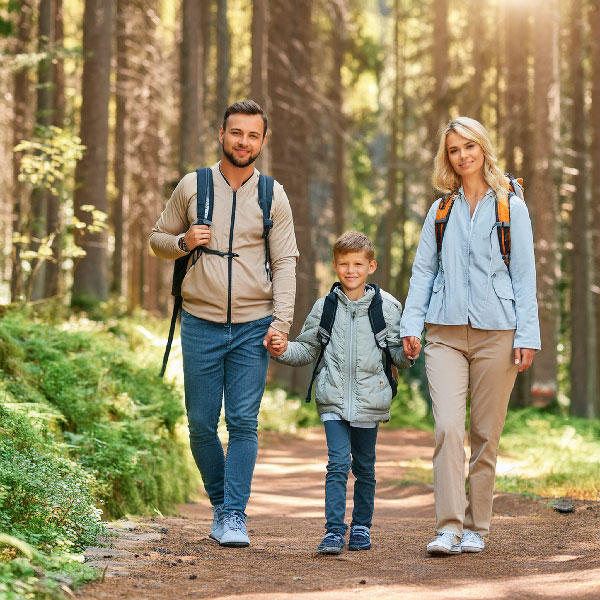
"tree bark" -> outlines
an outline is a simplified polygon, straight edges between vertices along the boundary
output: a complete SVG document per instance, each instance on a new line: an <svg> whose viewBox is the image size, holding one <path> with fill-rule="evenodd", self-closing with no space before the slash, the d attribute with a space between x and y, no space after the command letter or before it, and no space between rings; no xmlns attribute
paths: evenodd
<svg viewBox="0 0 600 600"><path fill-rule="evenodd" d="M592 91L592 99L590 113L591 147L591 162L593 166L591 174L591 189L592 222L594 226L592 230L592 243L594 262L593 270L595 278L593 289L595 323L591 329L594 333L590 336L595 348L595 358L596 388L594 413L596 417L600 417L600 226L600 171L598 167L600 163L600 5L596 2L590 2L589 15L592 71L591 75Z"/></svg>
<svg viewBox="0 0 600 600"><path fill-rule="evenodd" d="M217 0L217 36L216 40L217 46L217 75L216 114L220 124L225 111L229 104L229 74L231 61L230 54L230 38L227 14L227 0Z"/></svg>
<svg viewBox="0 0 600 600"><path fill-rule="evenodd" d="M29 71L24 67L14 73L14 111L12 143L14 147L23 140L30 137L29 115L31 103L31 84L29 76ZM12 163L13 177L13 205L12 228L13 235L23 234L24 217L27 213L26 200L23 189L18 180L20 169L21 153L13 153ZM32 3L28 1L22 1L18 19L16 41L14 50L16 54L23 54L30 51L30 46L32 35L32 20L33 10ZM12 303L23 299L23 277L20 252L23 244L19 241L15 241L12 246L11 261L11 279L10 286Z"/></svg>
<svg viewBox="0 0 600 600"><path fill-rule="evenodd" d="M47 56L38 63L37 105L36 112L36 125L47 127L52 124L53 78L53 66L51 57L53 34L53 0L41 0L39 5L38 24L38 52ZM42 188L35 188L31 195L31 209L32 213L30 249L37 252L48 230L47 215L49 207L49 194L47 190ZM44 260L40 264L40 259L33 259L28 289L30 293L29 300L37 300L45 297L45 281L48 261Z"/></svg>
<svg viewBox="0 0 600 600"><path fill-rule="evenodd" d="M268 117L270 115L271 109L268 88L268 36L270 15L269 11L268 0L255 0L253 4L252 25L252 59L251 82L251 96L263 109ZM269 142L264 146L257 163L257 168L267 173L271 172L271 146Z"/></svg>
<svg viewBox="0 0 600 600"><path fill-rule="evenodd" d="M532 396L535 405L546 405L556 402L557 390L557 345L559 312L556 282L560 276L557 255L557 219L558 209L555 161L559 146L559 122L560 116L558 66L558 0L537 0L534 30L535 96L533 170L531 194L535 208L535 233L536 265L538 281L538 296L542 350L536 358L533 367Z"/></svg>
<svg viewBox="0 0 600 600"><path fill-rule="evenodd" d="M51 297L64 292L62 264L62 247L63 243L61 209L61 198L49 193L47 209L47 235L55 235L52 245L52 252L53 260L47 262L45 272L45 297ZM52 117L52 121L55 126L62 129L65 123L65 92L64 59L59 55L54 59ZM62 50L64 42L63 9L63 0L53 0L53 41L54 51Z"/></svg>

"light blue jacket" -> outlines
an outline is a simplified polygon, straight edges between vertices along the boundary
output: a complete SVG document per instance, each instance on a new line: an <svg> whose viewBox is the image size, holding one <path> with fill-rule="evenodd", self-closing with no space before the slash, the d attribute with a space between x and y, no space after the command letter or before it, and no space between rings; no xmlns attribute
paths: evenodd
<svg viewBox="0 0 600 600"><path fill-rule="evenodd" d="M425 323L448 325L465 325L470 323L473 328L488 330L515 330L514 348L541 349L536 292L536 276L532 230L528 211L524 202L514 195L510 199L511 222L510 229L511 240L510 269L502 260L496 227L495 196L491 188L480 202L471 225L470 208L461 188L453 206L443 239L441 257L438 257L434 225L439 199L431 206L424 224L412 271L408 296L402 317L400 335L420 337Z"/></svg>

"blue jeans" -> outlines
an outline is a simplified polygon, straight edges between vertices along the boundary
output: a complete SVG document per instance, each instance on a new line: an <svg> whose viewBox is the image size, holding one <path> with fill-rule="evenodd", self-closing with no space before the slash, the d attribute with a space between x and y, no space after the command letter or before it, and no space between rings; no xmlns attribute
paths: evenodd
<svg viewBox="0 0 600 600"><path fill-rule="evenodd" d="M346 533L347 527L344 522L346 509L346 494L347 482L350 469L355 477L353 510L351 526L362 525L370 528L373 514L375 487L375 449L378 427L370 428L351 427L348 422L331 420L324 423L329 455L325 487L325 499L326 527L327 532Z"/></svg>
<svg viewBox="0 0 600 600"><path fill-rule="evenodd" d="M271 316L251 322L226 324L205 321L182 310L181 329L186 408L189 426L191 450L212 505L224 504L226 511L238 511L244 514L251 490L251 484L258 449L257 418L265 386L269 355L262 342L272 321ZM229 436L226 459L217 431L223 400L225 404L225 418Z"/></svg>

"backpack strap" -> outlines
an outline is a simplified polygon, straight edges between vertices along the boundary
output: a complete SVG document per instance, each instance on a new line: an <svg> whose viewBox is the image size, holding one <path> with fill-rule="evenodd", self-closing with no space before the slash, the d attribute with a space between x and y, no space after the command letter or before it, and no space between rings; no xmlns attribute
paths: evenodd
<svg viewBox="0 0 600 600"><path fill-rule="evenodd" d="M305 400L307 403L311 401L313 384L318 372L319 368L325 349L329 342L337 310L338 297L334 289L340 286L339 282L335 282L332 287L329 294L325 297L319 327L317 333L317 338L321 346L320 352L314 367L311 379Z"/></svg>
<svg viewBox="0 0 600 600"><path fill-rule="evenodd" d="M270 254L268 236L273 226L273 222L271 218L271 210L273 193L274 181L272 177L261 174L259 175L258 190L258 202L263 214L263 232L262 236L265 241L265 269L268 278L272 281L272 273L270 269Z"/></svg>
<svg viewBox="0 0 600 600"><path fill-rule="evenodd" d="M458 190L457 190L443 197L439 204L436 212L435 227L435 231L438 255L441 251L443 238L454 202L458 194Z"/></svg>
<svg viewBox="0 0 600 600"><path fill-rule="evenodd" d="M496 214L496 224L498 235L499 245L502 258L508 268L509 267L510 259L511 240L510 235L510 195L516 195L510 192L508 196L505 200L500 200L496 198L495 206Z"/></svg>
<svg viewBox="0 0 600 600"><path fill-rule="evenodd" d="M392 398L397 394L398 381L394 378L392 368L393 362L387 342L387 325L384 318L383 311L383 301L379 286L375 284L366 284L370 287L374 289L375 293L369 306L368 315L377 346L382 350L383 354L382 359L386 376L392 390Z"/></svg>

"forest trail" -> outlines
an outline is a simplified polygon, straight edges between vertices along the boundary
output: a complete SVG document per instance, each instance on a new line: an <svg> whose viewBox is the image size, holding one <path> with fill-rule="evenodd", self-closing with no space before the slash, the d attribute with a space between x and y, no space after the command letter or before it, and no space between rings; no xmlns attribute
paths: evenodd
<svg viewBox="0 0 600 600"><path fill-rule="evenodd" d="M338 557L316 555L314 551L323 534L324 476L327 453L322 429L309 429L295 436L261 432L260 447L251 500L247 510L251 547L246 549L223 548L208 538L212 516L208 501L178 506L178 517L144 518L113 524L110 531L120 531L117 538L109 537L105 548L89 549L86 559L106 570L104 582L81 588L76 595L81 600L179 600L208 598L222 600L344 600L348 598L421 600L490 599L598 600L600 596L600 502L574 502L575 512L566 515L556 512L548 501L531 500L508 494L495 495L492 534L484 553L431 559L424 550L434 531L433 493L430 486L401 484L406 471L403 461L420 458L428 465L432 451L432 434L409 430L381 430L378 439L376 507L372 530L373 547L370 551L354 552L345 551Z"/></svg>

